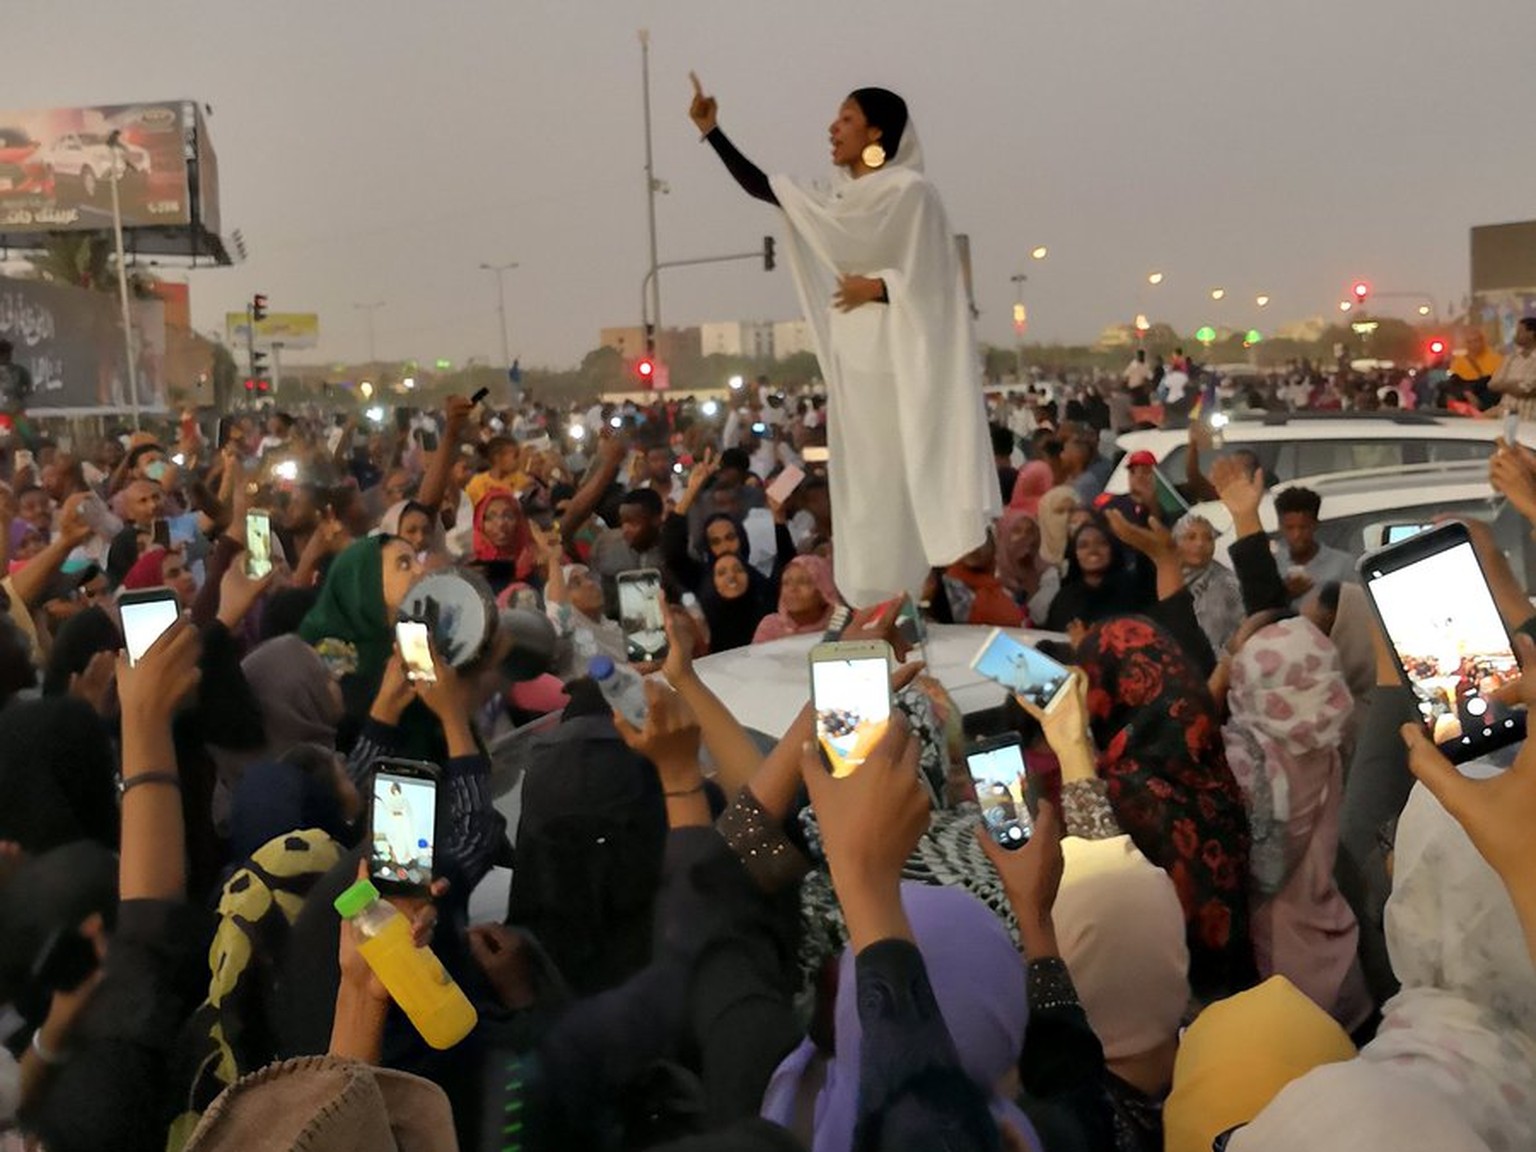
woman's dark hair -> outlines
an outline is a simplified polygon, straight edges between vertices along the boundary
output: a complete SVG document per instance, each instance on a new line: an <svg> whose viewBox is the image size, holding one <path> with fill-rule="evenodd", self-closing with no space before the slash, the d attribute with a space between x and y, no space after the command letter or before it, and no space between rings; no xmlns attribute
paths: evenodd
<svg viewBox="0 0 1536 1152"><path fill-rule="evenodd" d="M1106 575L1112 577L1126 569L1126 558L1123 546L1110 529L1105 519L1095 512L1092 519L1082 524L1071 534L1066 551L1067 567L1064 584L1082 581L1083 573L1077 558L1077 548L1079 540L1083 533L1092 530L1101 533L1108 542L1111 554L1110 565Z"/></svg>
<svg viewBox="0 0 1536 1152"><path fill-rule="evenodd" d="M871 87L856 89L848 97L858 105L869 125L880 129L882 134L879 142L889 158L894 159L896 155L909 118L905 101L898 95L885 89Z"/></svg>

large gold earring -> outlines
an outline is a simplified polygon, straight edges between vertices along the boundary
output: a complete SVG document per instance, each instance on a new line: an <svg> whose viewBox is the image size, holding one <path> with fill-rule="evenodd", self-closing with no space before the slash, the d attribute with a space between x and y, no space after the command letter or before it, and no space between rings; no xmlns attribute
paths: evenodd
<svg viewBox="0 0 1536 1152"><path fill-rule="evenodd" d="M887 156L882 144L875 142L866 146L861 153L861 160L865 167L874 170L881 168L886 162Z"/></svg>

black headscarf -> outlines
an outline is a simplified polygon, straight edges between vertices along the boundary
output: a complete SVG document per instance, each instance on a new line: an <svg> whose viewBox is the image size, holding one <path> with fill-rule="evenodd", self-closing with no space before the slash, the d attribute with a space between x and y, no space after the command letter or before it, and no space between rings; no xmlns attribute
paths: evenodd
<svg viewBox="0 0 1536 1152"><path fill-rule="evenodd" d="M66 696L51 699L15 702L0 713L0 839L18 842L27 853L36 854L76 840L88 839L115 851L118 845L119 823L114 754L106 729L92 708L77 698Z"/></svg>
<svg viewBox="0 0 1536 1152"><path fill-rule="evenodd" d="M121 530L113 537L108 550L106 570L110 586L115 589L121 586L128 573L138 561L140 555L139 532L137 527L130 525Z"/></svg>
<svg viewBox="0 0 1536 1152"><path fill-rule="evenodd" d="M882 135L879 142L889 158L893 159L896 155L909 118L907 105L900 96L886 89L875 87L855 89L848 97L859 105L869 126L881 129Z"/></svg>
<svg viewBox="0 0 1536 1152"><path fill-rule="evenodd" d="M122 638L116 624L102 608L94 606L77 613L64 622L55 639L44 674L42 692L45 697L61 696L68 691L71 676L84 673L92 658L100 652L119 650L122 646Z"/></svg>
<svg viewBox="0 0 1536 1152"><path fill-rule="evenodd" d="M751 644L757 628L765 616L770 614L777 608L771 582L742 557L732 557L740 559L748 575L748 587L743 595L733 600L723 599L715 588L714 569L725 557L715 558L699 589L699 601L710 631L710 651L716 653L740 648Z"/></svg>

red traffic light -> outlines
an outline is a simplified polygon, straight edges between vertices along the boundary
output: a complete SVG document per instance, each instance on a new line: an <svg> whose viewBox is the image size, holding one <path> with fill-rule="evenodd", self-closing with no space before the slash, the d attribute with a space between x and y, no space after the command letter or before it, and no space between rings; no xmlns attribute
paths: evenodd
<svg viewBox="0 0 1536 1152"><path fill-rule="evenodd" d="M267 296L261 293L253 295L251 308L252 318L258 324L265 319L267 314Z"/></svg>
<svg viewBox="0 0 1536 1152"><path fill-rule="evenodd" d="M1436 337L1429 340L1426 347L1429 354L1433 357L1439 357L1444 355L1447 351L1448 345L1445 339Z"/></svg>
<svg viewBox="0 0 1536 1152"><path fill-rule="evenodd" d="M1364 301L1370 293L1370 287L1369 283L1362 280L1354 282L1352 289L1353 294L1358 301Z"/></svg>
<svg viewBox="0 0 1536 1152"><path fill-rule="evenodd" d="M251 392L255 390L256 386L255 380L248 378L244 382L245 391Z"/></svg>
<svg viewBox="0 0 1536 1152"><path fill-rule="evenodd" d="M655 368L654 361L648 357L640 359L636 365L636 372L642 379L649 380L654 374Z"/></svg>

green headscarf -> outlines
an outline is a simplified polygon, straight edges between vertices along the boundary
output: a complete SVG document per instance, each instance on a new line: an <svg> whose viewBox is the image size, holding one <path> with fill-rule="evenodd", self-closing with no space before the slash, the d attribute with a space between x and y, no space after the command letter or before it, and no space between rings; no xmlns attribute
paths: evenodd
<svg viewBox="0 0 1536 1152"><path fill-rule="evenodd" d="M322 585L318 599L299 627L300 636L317 650L335 672L376 688L393 649L393 628L386 609L382 587L383 567L382 547L393 537L380 536L361 539L344 549L332 563Z"/></svg>

